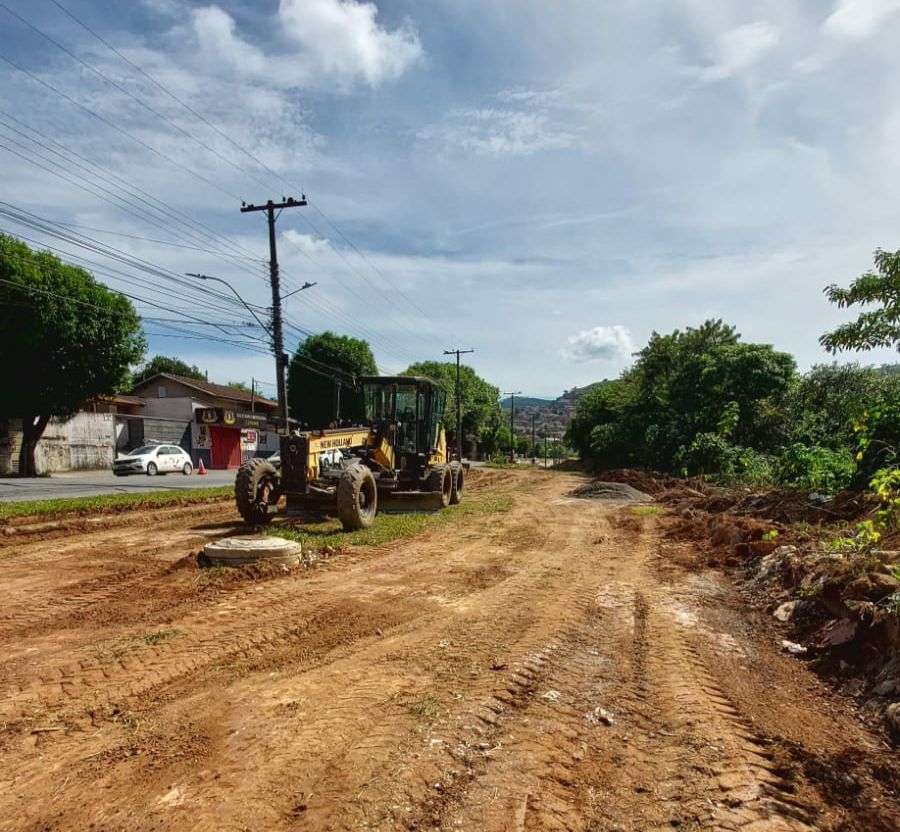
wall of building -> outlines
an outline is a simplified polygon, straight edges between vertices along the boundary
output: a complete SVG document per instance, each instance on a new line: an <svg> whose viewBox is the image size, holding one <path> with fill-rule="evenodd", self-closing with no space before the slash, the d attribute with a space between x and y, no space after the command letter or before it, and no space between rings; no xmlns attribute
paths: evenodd
<svg viewBox="0 0 900 832"><path fill-rule="evenodd" d="M38 473L49 473L76 470L90 470L110 467L115 453L116 437L115 415L110 413L79 412L69 420L51 419L37 447L35 460ZM7 420L5 429L0 425L0 473L14 473L18 471L18 461L22 443L21 420Z"/></svg>
<svg viewBox="0 0 900 832"><path fill-rule="evenodd" d="M149 417L192 420L195 403L193 396L176 396L178 397L152 398L147 398L141 412L142 416Z"/></svg>

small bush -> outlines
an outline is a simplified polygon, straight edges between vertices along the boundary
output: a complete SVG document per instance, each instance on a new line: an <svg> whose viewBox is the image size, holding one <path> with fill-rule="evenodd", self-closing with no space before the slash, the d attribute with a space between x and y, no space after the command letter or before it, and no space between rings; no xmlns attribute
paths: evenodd
<svg viewBox="0 0 900 832"><path fill-rule="evenodd" d="M785 448L778 458L776 469L777 480L782 484L829 493L834 493L849 485L856 471L856 464L850 451L846 449L833 450L819 446L807 446L800 443L795 443Z"/></svg>

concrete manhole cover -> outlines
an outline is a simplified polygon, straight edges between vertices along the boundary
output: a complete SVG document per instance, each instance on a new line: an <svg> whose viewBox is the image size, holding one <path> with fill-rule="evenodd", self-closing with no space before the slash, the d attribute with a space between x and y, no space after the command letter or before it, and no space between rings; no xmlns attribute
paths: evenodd
<svg viewBox="0 0 900 832"><path fill-rule="evenodd" d="M277 537L229 537L205 544L199 560L203 566L235 566L256 562L264 562L277 564L296 565L300 562L301 548L300 543Z"/></svg>

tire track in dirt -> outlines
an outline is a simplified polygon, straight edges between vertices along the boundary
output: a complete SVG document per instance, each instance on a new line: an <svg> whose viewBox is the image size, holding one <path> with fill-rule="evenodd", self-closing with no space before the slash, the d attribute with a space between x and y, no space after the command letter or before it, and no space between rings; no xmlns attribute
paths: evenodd
<svg viewBox="0 0 900 832"><path fill-rule="evenodd" d="M863 831L862 825L823 826L831 796L805 780L784 781L776 753L748 703L724 682L717 653L740 649L748 628L714 631L675 574L662 583L652 560L658 551L655 522L602 502L567 498L576 477L515 472L521 483L514 510L336 561L324 569L235 588L163 623L178 634L156 644L132 643L118 656L108 649L117 637L134 635L124 624L98 645L95 631L75 631L68 663L40 639L33 640L41 681L16 672L14 695L0 698L0 706L18 709L5 733L0 717L0 818L10 818L10 829L199 830L441 830L617 832L688 829L800 832L815 829ZM882 815L887 818L891 799L884 791Z"/></svg>

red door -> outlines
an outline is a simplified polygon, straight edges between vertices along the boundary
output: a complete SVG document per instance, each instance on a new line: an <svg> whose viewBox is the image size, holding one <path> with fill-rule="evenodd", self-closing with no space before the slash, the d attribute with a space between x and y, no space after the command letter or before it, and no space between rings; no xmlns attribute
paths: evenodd
<svg viewBox="0 0 900 832"><path fill-rule="evenodd" d="M241 465L240 442L240 430L216 426L210 426L211 452L211 468L218 469L237 468Z"/></svg>

